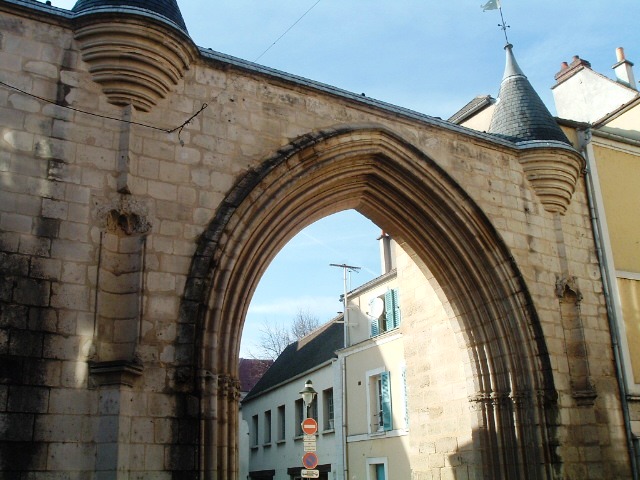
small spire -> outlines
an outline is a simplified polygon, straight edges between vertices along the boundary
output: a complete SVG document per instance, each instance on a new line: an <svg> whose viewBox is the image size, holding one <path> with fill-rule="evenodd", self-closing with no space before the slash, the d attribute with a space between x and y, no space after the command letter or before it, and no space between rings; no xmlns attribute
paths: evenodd
<svg viewBox="0 0 640 480"><path fill-rule="evenodd" d="M533 88L514 57L512 44L507 44L505 48L506 54L506 63L497 103L491 121L488 132L516 142L540 140L545 141L558 141L569 144L568 140L549 111Z"/></svg>
<svg viewBox="0 0 640 480"><path fill-rule="evenodd" d="M518 64L513 54L513 45L508 43L504 48L506 52L506 64L504 73L503 77L503 81L509 77L514 76L521 76L526 77L521 69Z"/></svg>

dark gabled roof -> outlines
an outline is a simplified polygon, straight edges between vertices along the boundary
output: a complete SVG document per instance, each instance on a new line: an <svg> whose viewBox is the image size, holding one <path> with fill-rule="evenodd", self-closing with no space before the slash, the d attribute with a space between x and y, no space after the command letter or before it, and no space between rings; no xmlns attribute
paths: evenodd
<svg viewBox="0 0 640 480"><path fill-rule="evenodd" d="M249 392L256 384L273 363L273 360L267 359L250 359L240 358L239 365L239 371L238 373L241 387L241 392Z"/></svg>
<svg viewBox="0 0 640 480"><path fill-rule="evenodd" d="M505 48L506 52L506 66L497 101L488 132L517 143L527 141L558 141L570 145L569 141L518 65L512 51L512 45L508 44Z"/></svg>
<svg viewBox="0 0 640 480"><path fill-rule="evenodd" d="M489 95L479 95L472 100L451 116L448 121L456 124L460 124L485 108L495 103L495 99Z"/></svg>
<svg viewBox="0 0 640 480"><path fill-rule="evenodd" d="M335 352L343 347L344 337L343 324L338 322L343 317L340 315L303 338L289 345L284 350L245 398L244 401L254 398L276 386L308 371L336 357Z"/></svg>
<svg viewBox="0 0 640 480"><path fill-rule="evenodd" d="M152 12L168 20L177 26L187 34L187 29L176 0L78 0L72 9L73 13L89 13L93 10L98 11L108 11L110 10L117 11L122 8L132 8L144 11Z"/></svg>

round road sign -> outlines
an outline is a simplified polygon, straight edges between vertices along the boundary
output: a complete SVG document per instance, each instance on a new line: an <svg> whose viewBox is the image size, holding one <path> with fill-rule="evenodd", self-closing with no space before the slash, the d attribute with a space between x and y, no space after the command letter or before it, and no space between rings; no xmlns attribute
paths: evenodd
<svg viewBox="0 0 640 480"><path fill-rule="evenodd" d="M308 469L314 469L318 464L318 457L316 453L312 452L306 452L302 459L303 466Z"/></svg>
<svg viewBox="0 0 640 480"><path fill-rule="evenodd" d="M311 418L307 418L303 420L302 425L302 429L304 433L308 435L312 435L316 433L318 428L318 425L315 419Z"/></svg>

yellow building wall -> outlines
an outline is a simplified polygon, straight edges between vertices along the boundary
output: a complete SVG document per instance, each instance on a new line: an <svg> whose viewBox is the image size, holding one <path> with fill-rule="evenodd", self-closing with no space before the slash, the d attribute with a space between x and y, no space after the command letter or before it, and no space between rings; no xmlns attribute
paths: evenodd
<svg viewBox="0 0 640 480"><path fill-rule="evenodd" d="M380 340L385 338L394 337L390 342L377 346L372 344L370 348L352 354L347 357L347 370L346 375L347 385L348 436L368 434L370 421L367 415L367 399L369 395L367 373L378 368L383 368L390 372L392 408L393 414L393 429L404 428L404 418L399 417L403 409L400 403L404 401L404 385L402 379L402 368L404 364L404 352L401 338L396 330L376 337Z"/></svg>
<svg viewBox="0 0 640 480"><path fill-rule="evenodd" d="M640 222L638 218L640 214L640 160L637 155L597 145L594 150L604 205L616 271L640 272Z"/></svg>
<svg viewBox="0 0 640 480"><path fill-rule="evenodd" d="M631 361L635 383L640 383L640 281L636 280L622 278L618 278L618 287L627 338L631 355Z"/></svg>
<svg viewBox="0 0 640 480"><path fill-rule="evenodd" d="M595 144L594 151L614 264L613 268L616 272L618 289L633 379L636 384L640 384L640 281L623 277L620 272L629 272L633 274L640 274L640 187L640 157L627 147L617 148L612 146ZM626 116L607 126L608 129L620 130L628 134L633 127L629 122L630 116ZM640 114L640 109L633 109L638 111L635 115Z"/></svg>
<svg viewBox="0 0 640 480"><path fill-rule="evenodd" d="M409 459L409 444L408 437L402 437L385 438L372 442L360 442L350 443L347 445L349 462L349 479L355 479L362 480L375 479L375 476L371 476L371 471L367 477L368 464L366 459L379 458L386 458L388 470L387 478L391 480L411 479L411 469Z"/></svg>
<svg viewBox="0 0 640 480"><path fill-rule="evenodd" d="M640 140L640 109L637 104L634 108L632 108L608 122L607 122L606 127L607 131L625 136L633 139Z"/></svg>

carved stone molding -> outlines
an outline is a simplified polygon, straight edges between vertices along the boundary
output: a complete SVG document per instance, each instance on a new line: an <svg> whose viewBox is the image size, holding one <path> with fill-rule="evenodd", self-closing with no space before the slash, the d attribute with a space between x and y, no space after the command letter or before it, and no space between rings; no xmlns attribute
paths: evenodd
<svg viewBox="0 0 640 480"><path fill-rule="evenodd" d="M177 31L166 26L133 17L116 17L98 15L85 17L75 32L75 39L79 42L82 58L88 64L93 80L100 85L109 102L116 105L132 105L139 111L150 111L160 99L165 98L182 77L197 53L196 48L189 38Z"/></svg>
<svg viewBox="0 0 640 480"><path fill-rule="evenodd" d="M526 176L540 200L545 210L552 213L565 214L570 203L579 177L584 167L584 161L578 153L568 150L564 151L556 149L537 147L539 148L528 148L522 151L519 161L523 167Z"/></svg>
<svg viewBox="0 0 640 480"><path fill-rule="evenodd" d="M239 400L241 388L240 381L236 378L232 376L228 375L219 375L218 378L218 385L219 391L223 397L226 397L233 400Z"/></svg>
<svg viewBox="0 0 640 480"><path fill-rule="evenodd" d="M89 370L92 380L96 386L117 385L133 386L137 378L141 376L144 369L143 365L135 361L108 361L104 362L89 362Z"/></svg>
<svg viewBox="0 0 640 480"><path fill-rule="evenodd" d="M571 394L575 401L577 406L593 406L597 397L598 396L594 386L589 383L588 388L578 390L574 388Z"/></svg>

